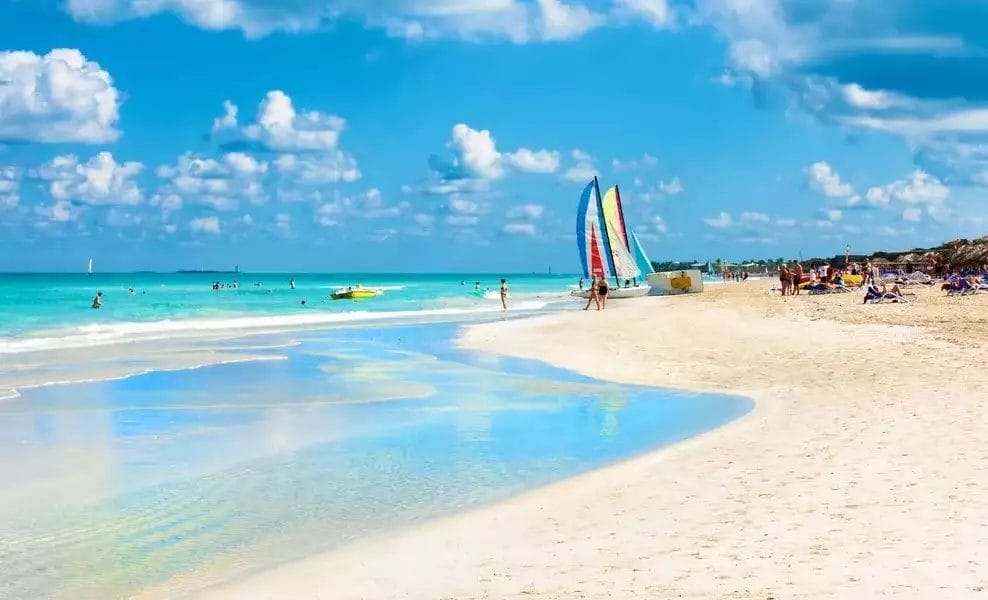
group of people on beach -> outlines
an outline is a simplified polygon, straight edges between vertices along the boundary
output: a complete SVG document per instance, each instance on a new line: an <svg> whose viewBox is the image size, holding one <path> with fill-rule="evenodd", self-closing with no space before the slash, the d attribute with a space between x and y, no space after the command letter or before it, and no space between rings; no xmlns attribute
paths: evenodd
<svg viewBox="0 0 988 600"><path fill-rule="evenodd" d="M729 282L733 281L739 283L745 281L749 278L749 272L745 270L746 271L725 270L720 273L724 282Z"/></svg>

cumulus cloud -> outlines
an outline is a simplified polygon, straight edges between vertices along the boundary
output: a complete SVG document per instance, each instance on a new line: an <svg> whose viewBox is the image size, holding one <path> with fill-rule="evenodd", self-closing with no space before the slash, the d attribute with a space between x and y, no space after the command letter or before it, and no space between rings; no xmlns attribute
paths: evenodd
<svg viewBox="0 0 988 600"><path fill-rule="evenodd" d="M156 170L158 177L167 181L156 193L157 201L165 213L177 210L185 203L204 205L220 211L232 211L238 209L242 199L258 205L268 199L261 179L268 170L268 164L244 153L234 152L228 153L217 159L187 152L177 158L175 164L159 166Z"/></svg>
<svg viewBox="0 0 988 600"><path fill-rule="evenodd" d="M522 171L534 173L553 173L558 170L560 163L560 157L559 152L546 150L544 149L535 151L524 148L519 148L516 152L507 154L506 158L510 164Z"/></svg>
<svg viewBox="0 0 988 600"><path fill-rule="evenodd" d="M678 177L674 177L673 179L667 182L662 180L659 184L659 191L664 194L670 196L675 196L686 190Z"/></svg>
<svg viewBox="0 0 988 600"><path fill-rule="evenodd" d="M624 160L616 158L612 160L612 167L616 172L630 171L648 167L655 167L658 163L658 159L649 153L645 153L639 158L628 159Z"/></svg>
<svg viewBox="0 0 988 600"><path fill-rule="evenodd" d="M715 217L703 219L704 223L711 227L722 229L728 228L734 224L734 221L728 213L722 211Z"/></svg>
<svg viewBox="0 0 988 600"><path fill-rule="evenodd" d="M44 164L35 171L34 176L49 182L50 195L57 200L71 201L89 205L138 204L143 198L143 193L134 179L143 169L143 164L136 162L128 162L118 163L110 152L98 152L86 162L81 162L76 155L59 155Z"/></svg>
<svg viewBox="0 0 988 600"><path fill-rule="evenodd" d="M508 219L517 220L538 220L543 216L544 208L542 205L534 204L524 204L513 207L509 210L506 215Z"/></svg>
<svg viewBox="0 0 988 600"><path fill-rule="evenodd" d="M675 24L674 14L667 0L615 0L614 4L616 13L620 16L626 15L642 19L657 29L669 28Z"/></svg>
<svg viewBox="0 0 988 600"><path fill-rule="evenodd" d="M219 219L215 216L195 218L189 222L189 229L194 233L199 233L218 234L221 232Z"/></svg>
<svg viewBox="0 0 988 600"><path fill-rule="evenodd" d="M763 213L755 212L742 212L739 219L743 222L752 223L767 222L771 221L769 215Z"/></svg>
<svg viewBox="0 0 988 600"><path fill-rule="evenodd" d="M545 149L535 150L523 147L513 152L503 152L498 149L495 138L489 130L475 129L464 123L457 123L452 129L450 139L447 146L452 155L450 159L432 155L429 160L433 182L427 185L423 191L433 194L449 194L482 191L487 191L491 181L503 178L511 169L533 173L553 173L559 169L560 157L558 152Z"/></svg>
<svg viewBox="0 0 988 600"><path fill-rule="evenodd" d="M0 209L8 208L12 208L18 205L20 200L20 173L18 169L10 166L0 166Z"/></svg>
<svg viewBox="0 0 988 600"><path fill-rule="evenodd" d="M75 49L54 49L43 56L25 51L0 52L0 141L60 142L98 143L113 141L120 135L116 127L120 101L118 92L109 73Z"/></svg>
<svg viewBox="0 0 988 600"><path fill-rule="evenodd" d="M938 205L946 201L950 195L950 190L939 179L924 171L917 169L904 179L895 181L884 186L870 188L866 195L867 200L873 205L887 205L892 200L897 200L906 204L930 206Z"/></svg>
<svg viewBox="0 0 988 600"><path fill-rule="evenodd" d="M506 223L502 228L502 233L514 236L527 236L531 237L536 235L537 231L535 224L528 222L513 222L511 223Z"/></svg>
<svg viewBox="0 0 988 600"><path fill-rule="evenodd" d="M915 207L911 207L903 210L902 215L902 219L905 221L917 222L921 221L922 213L922 209Z"/></svg>
<svg viewBox="0 0 988 600"><path fill-rule="evenodd" d="M347 122L341 117L313 110L300 112L296 111L292 99L281 90L273 90L268 92L258 106L255 121L242 126L237 121L238 107L228 101L224 102L224 115L214 120L212 134L217 141L229 147L248 146L274 151L321 151L337 149L340 136Z"/></svg>
<svg viewBox="0 0 988 600"><path fill-rule="evenodd" d="M562 0L443 0L439 2L418 2L407 0L391 0L384 2L348 2L344 0L296 0L292 2L277 2L273 0L66 0L65 10L79 22L106 23L170 12L188 23L207 30L240 30L249 38L264 36L276 31L295 32L316 30L338 20L359 21L370 27L383 29L388 35L418 40L451 37L478 42L486 40L506 40L517 43L571 39L605 23L605 17L588 9L582 2L566 2ZM639 11L643 18L655 19L656 12ZM634 4L657 4L653 1Z"/></svg>
<svg viewBox="0 0 988 600"><path fill-rule="evenodd" d="M575 164L565 171L563 178L569 181L580 183L584 183L596 176L597 172L593 157L587 153L579 149L573 149L570 156L575 160Z"/></svg>
<svg viewBox="0 0 988 600"><path fill-rule="evenodd" d="M840 177L827 162L821 161L811 164L806 171L809 179L809 183L812 188L822 192L827 196L833 198L845 198L853 195L853 190L852 186L842 181Z"/></svg>
<svg viewBox="0 0 988 600"><path fill-rule="evenodd" d="M342 182L353 182L358 180L363 176L356 161L352 156L341 150L335 150L324 153L314 154L281 154L273 161L279 173L290 177L296 182L306 184L321 184Z"/></svg>

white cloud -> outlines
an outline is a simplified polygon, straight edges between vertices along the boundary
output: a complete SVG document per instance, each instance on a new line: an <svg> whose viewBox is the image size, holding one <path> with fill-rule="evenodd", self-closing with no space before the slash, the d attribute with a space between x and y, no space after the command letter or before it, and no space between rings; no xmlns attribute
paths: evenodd
<svg viewBox="0 0 988 600"><path fill-rule="evenodd" d="M591 11L580 2L567 3L560 0L453 0L369 2L348 2L344 0L295 0L291 2L271 2L260 0L66 0L65 8L76 20L93 23L107 23L121 20L142 18L162 12L171 12L190 24L209 30L239 29L249 38L264 36L276 31L296 32L320 29L338 20L362 22L365 26L383 29L388 35L416 40L450 37L472 41L503 40L519 43L575 38L605 23L605 17Z"/></svg>
<svg viewBox="0 0 988 600"><path fill-rule="evenodd" d="M620 14L626 14L638 17L650 24L657 29L669 28L675 24L674 14L671 9L667 0L615 0L614 4L617 12Z"/></svg>
<svg viewBox="0 0 988 600"><path fill-rule="evenodd" d="M612 168L617 172L636 170L645 167L655 167L658 163L658 159L649 153L645 153L639 158L635 158L627 160L617 159L618 158L612 159Z"/></svg>
<svg viewBox="0 0 988 600"><path fill-rule="evenodd" d="M743 222L751 223L760 222L769 222L771 218L767 214L756 212L742 212L739 219Z"/></svg>
<svg viewBox="0 0 988 600"><path fill-rule="evenodd" d="M453 156L450 161L437 156L430 157L431 175L435 182L426 186L423 191L434 194L447 194L486 190L490 182L504 177L510 168L533 173L552 173L558 171L560 160L559 152L544 149L534 150L523 147L513 152L502 152L498 150L495 139L490 131L475 129L464 123L458 123L453 127L447 147L452 151Z"/></svg>
<svg viewBox="0 0 988 600"><path fill-rule="evenodd" d="M834 198L847 197L853 195L853 188L849 184L842 182L840 177L827 162L821 161L812 164L807 170L810 186L813 188L823 192L826 196Z"/></svg>
<svg viewBox="0 0 988 600"><path fill-rule="evenodd" d="M913 205L923 205L929 207L940 205L949 198L950 190L937 178L922 170L916 169L905 179L896 181L886 185L869 188L865 197L868 203L874 206L887 206L893 200Z"/></svg>
<svg viewBox="0 0 988 600"><path fill-rule="evenodd" d="M902 215L902 219L905 221L917 222L921 221L922 213L922 209L915 207L910 207L903 210Z"/></svg>
<svg viewBox="0 0 988 600"><path fill-rule="evenodd" d="M827 209L825 213L829 221L840 221L843 217L843 212L838 209Z"/></svg>
<svg viewBox="0 0 988 600"><path fill-rule="evenodd" d="M509 162L521 171L536 173L553 173L558 170L560 163L560 157L559 152L546 150L544 149L535 151L525 148L519 148L516 152L507 154L506 157Z"/></svg>
<svg viewBox="0 0 988 600"><path fill-rule="evenodd" d="M535 236L537 232L535 224L528 222L514 222L505 224L502 228L502 233L507 235L522 236Z"/></svg>
<svg viewBox="0 0 988 600"><path fill-rule="evenodd" d="M220 234L220 223L218 217L214 216L195 218L189 222L189 229L194 233L199 233Z"/></svg>
<svg viewBox="0 0 988 600"><path fill-rule="evenodd" d="M949 189L937 178L921 170L915 170L904 180L896 181L888 186L889 193L894 198L910 204L937 204L949 198Z"/></svg>
<svg viewBox="0 0 988 600"><path fill-rule="evenodd" d="M454 214L452 215L448 215L445 220L448 225L455 227L472 227L478 223L479 219L478 217L469 215L460 215Z"/></svg>
<svg viewBox="0 0 988 600"><path fill-rule="evenodd" d="M469 175L486 179L497 179L503 176L504 172L501 162L501 154L497 151L495 141L489 130L476 130L463 123L457 123L453 128L450 143L460 163Z"/></svg>
<svg viewBox="0 0 988 600"><path fill-rule="evenodd" d="M281 154L273 161L280 174L291 176L295 182L306 184L319 184L358 181L362 175L354 158L341 150L334 150L322 153L310 154Z"/></svg>
<svg viewBox="0 0 988 600"><path fill-rule="evenodd" d="M669 229L667 224L661 216L653 215L651 222L652 228L658 233L662 234L667 233Z"/></svg>
<svg viewBox="0 0 988 600"><path fill-rule="evenodd" d="M721 229L729 227L735 223L728 213L721 211L717 217L702 219L708 226Z"/></svg>
<svg viewBox="0 0 988 600"><path fill-rule="evenodd" d="M270 90L259 104L254 122L241 126L237 122L237 106L228 101L224 102L224 115L214 120L212 133L216 140L226 145L254 145L267 150L289 152L322 151L334 151L338 147L340 136L347 122L341 117L312 110L300 112L296 111L292 99L282 90Z"/></svg>
<svg viewBox="0 0 988 600"><path fill-rule="evenodd" d="M117 207L112 207L107 211L106 218L106 224L112 227L134 227L143 223L143 216L132 212L122 210Z"/></svg>
<svg viewBox="0 0 988 600"><path fill-rule="evenodd" d="M243 224L247 226L251 226L254 224L254 220L252 216L249 214L244 214L241 220Z"/></svg>
<svg viewBox="0 0 988 600"><path fill-rule="evenodd" d="M95 143L115 141L120 133L114 128L118 119L119 94L109 73L75 49L55 49L42 56L26 51L0 52L0 141L67 142Z"/></svg>
<svg viewBox="0 0 988 600"><path fill-rule="evenodd" d="M675 196L685 191L684 187L678 177L674 177L671 181L666 182L662 180L659 184L659 190L664 194L670 196Z"/></svg>
<svg viewBox="0 0 988 600"><path fill-rule="evenodd" d="M5 166L0 168L0 209L8 208L12 208L18 205L20 200L19 190L20 186L20 171L13 167Z"/></svg>
<svg viewBox="0 0 988 600"><path fill-rule="evenodd" d="M515 206L507 212L507 218L515 220L537 220L541 218L544 212L544 207L537 204L525 204L523 205Z"/></svg>
<svg viewBox="0 0 988 600"><path fill-rule="evenodd" d="M161 165L155 170L158 177L169 181L157 191L161 198L176 196L188 203L203 205L222 211L236 210L243 199L257 205L266 202L268 197L262 182L268 170L268 163L259 161L251 155L239 152L227 153L218 160L187 152L178 157L174 165ZM182 204L172 201L172 205L180 208Z"/></svg>
<svg viewBox="0 0 988 600"><path fill-rule="evenodd" d="M129 162L117 163L112 154L104 151L96 154L85 163L81 163L76 155L59 155L37 169L35 174L40 178L50 182L49 192L57 200L70 200L90 205L137 204L143 199L143 193L134 179L143 168L140 162Z"/></svg>
<svg viewBox="0 0 988 600"><path fill-rule="evenodd" d="M584 183L596 176L597 172L596 168L593 163L593 157L587 153L579 149L572 149L571 154L572 158L576 161L575 165L571 167L563 174L563 178L569 181Z"/></svg>
<svg viewBox="0 0 988 600"><path fill-rule="evenodd" d="M592 12L580 4L567 4L559 0L537 0L541 11L541 17L540 38L544 40L562 40L580 37L588 31L604 24L604 17Z"/></svg>
<svg viewBox="0 0 988 600"><path fill-rule="evenodd" d="M315 214L315 222L322 226L327 227L335 226L339 224L339 219L341 211L341 207L338 202L327 202L318 207Z"/></svg>
<svg viewBox="0 0 988 600"><path fill-rule="evenodd" d="M274 225L275 231L284 236L292 236L293 234L290 215L283 213L275 214Z"/></svg>
<svg viewBox="0 0 988 600"><path fill-rule="evenodd" d="M267 172L268 166L266 162L259 161L252 156L241 152L231 152L226 154L223 158L226 164L234 171L244 174L258 174Z"/></svg>
<svg viewBox="0 0 988 600"><path fill-rule="evenodd" d="M797 223L796 219L788 218L779 218L775 220L775 225L782 227L792 227Z"/></svg>
<svg viewBox="0 0 988 600"><path fill-rule="evenodd" d="M880 90L873 91L865 89L857 83L852 83L841 86L841 92L848 103L857 108L864 109L885 109L890 107L892 103L888 93Z"/></svg>

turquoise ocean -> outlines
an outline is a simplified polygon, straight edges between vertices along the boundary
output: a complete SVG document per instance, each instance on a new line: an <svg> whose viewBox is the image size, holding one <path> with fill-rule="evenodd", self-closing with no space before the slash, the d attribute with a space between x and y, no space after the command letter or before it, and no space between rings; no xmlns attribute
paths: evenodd
<svg viewBox="0 0 988 600"><path fill-rule="evenodd" d="M198 591L351 543L498 500L682 440L726 423L751 410L749 399L603 382L537 362L461 350L454 342L465 323L583 308L569 293L579 279L571 275L507 275L510 297L508 316L501 314L497 275L152 274L0 275L0 488L0 598L110 599L135 597L194 597ZM366 301L331 301L332 290L356 283L385 290L382 295ZM89 308L95 292L103 291L104 308Z"/></svg>
<svg viewBox="0 0 988 600"><path fill-rule="evenodd" d="M202 332L342 324L384 319L451 318L500 310L499 289L500 274L366 274L218 273L130 273L124 274L0 274L0 354L12 351L72 347L192 331ZM577 285L577 275L515 275L504 275L509 285L512 310L539 310L554 302L571 301L567 293ZM383 290L379 297L357 301L331 300L329 295L337 289L358 284ZM97 311L90 308L95 293L103 292L103 307ZM223 286L218 291L211 288L215 280ZM288 285L294 279L295 290Z"/></svg>

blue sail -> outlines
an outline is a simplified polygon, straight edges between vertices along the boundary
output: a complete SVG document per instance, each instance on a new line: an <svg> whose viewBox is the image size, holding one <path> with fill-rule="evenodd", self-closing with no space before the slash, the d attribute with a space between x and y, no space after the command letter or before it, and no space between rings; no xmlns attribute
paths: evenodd
<svg viewBox="0 0 988 600"><path fill-rule="evenodd" d="M641 272L643 280L649 273L655 272L650 261L644 251L637 236L633 230L631 234L633 245L633 252L636 264Z"/></svg>
<svg viewBox="0 0 988 600"><path fill-rule="evenodd" d="M588 279L591 275L588 262L589 249L588 246L589 232L587 226L587 215L590 199L590 197L594 184L592 180L582 192L577 211L576 228L576 236L583 277Z"/></svg>

